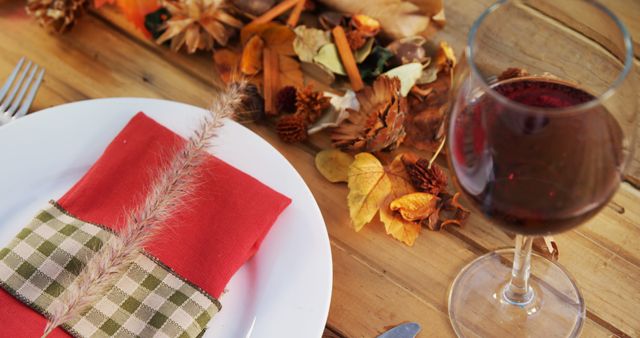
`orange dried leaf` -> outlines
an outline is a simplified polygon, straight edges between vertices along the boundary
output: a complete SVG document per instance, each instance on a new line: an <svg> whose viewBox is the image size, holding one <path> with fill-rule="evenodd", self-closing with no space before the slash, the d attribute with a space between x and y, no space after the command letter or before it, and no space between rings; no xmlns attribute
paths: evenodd
<svg viewBox="0 0 640 338"><path fill-rule="evenodd" d="M295 56L296 54L293 48L293 43L296 37L295 33L290 27L282 25L275 25L266 29L259 34L265 42L265 45L274 50L279 54L289 56Z"/></svg>
<svg viewBox="0 0 640 338"><path fill-rule="evenodd" d="M264 42L259 36L255 35L248 41L243 50L240 65L240 69L243 74L248 75L255 75L262 69Z"/></svg>
<svg viewBox="0 0 640 338"><path fill-rule="evenodd" d="M217 71L223 81L228 84L233 81L237 74L239 64L240 54L228 49L219 49L213 54L214 59L214 63Z"/></svg>
<svg viewBox="0 0 640 338"><path fill-rule="evenodd" d="M416 192L405 195L392 201L389 208L393 211L397 211L401 214L402 218L408 221L420 221L427 218L436 211L436 207L437 197L428 193L420 192Z"/></svg>
<svg viewBox="0 0 640 338"><path fill-rule="evenodd" d="M278 55L279 63L279 80L281 84L285 84L299 88L304 86L304 76L301 69L300 63L295 59L291 57L283 55Z"/></svg>
<svg viewBox="0 0 640 338"><path fill-rule="evenodd" d="M279 26L279 24L275 22L269 22L262 24L250 24L243 27L240 32L240 40L242 45L246 44L252 36L257 35L261 35L265 31L271 28Z"/></svg>
<svg viewBox="0 0 640 338"><path fill-rule="evenodd" d="M380 219L385 226L386 233L410 246L412 245L419 234L421 226L417 223L411 222L401 217L398 213L394 213L390 206L392 201L402 196L415 192L413 187L407 174L402 161L402 155L398 155L394 159L385 169L391 183L390 191L380 211Z"/></svg>

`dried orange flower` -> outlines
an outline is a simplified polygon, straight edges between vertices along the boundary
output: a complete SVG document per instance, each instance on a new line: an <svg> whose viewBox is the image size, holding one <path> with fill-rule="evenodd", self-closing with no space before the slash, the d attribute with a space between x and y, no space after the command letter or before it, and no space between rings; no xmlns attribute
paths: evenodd
<svg viewBox="0 0 640 338"><path fill-rule="evenodd" d="M357 30L350 30L346 34L350 49L353 51L355 51L359 49L365 45L367 41L365 35L361 32Z"/></svg>

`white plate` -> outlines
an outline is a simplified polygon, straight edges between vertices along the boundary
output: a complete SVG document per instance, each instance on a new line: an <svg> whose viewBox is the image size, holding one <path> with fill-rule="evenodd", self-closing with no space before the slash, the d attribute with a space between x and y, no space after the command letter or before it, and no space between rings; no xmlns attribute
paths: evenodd
<svg viewBox="0 0 640 338"><path fill-rule="evenodd" d="M222 159L292 199L292 203L282 214L265 239L258 253L237 272L226 287L228 291L221 297L222 311L214 317L205 336L211 338L278 337L321 337L327 319L332 287L332 265L329 241L323 218L313 197L303 180L287 160L264 140L239 124L229 121L221 131L212 152ZM188 136L204 113L203 109L184 104L162 100L121 98L84 101L50 108L23 118L0 128L0 247L5 246L8 242L48 200L58 198L72 186L98 158L104 149L136 112L143 111L160 123L183 136Z"/></svg>

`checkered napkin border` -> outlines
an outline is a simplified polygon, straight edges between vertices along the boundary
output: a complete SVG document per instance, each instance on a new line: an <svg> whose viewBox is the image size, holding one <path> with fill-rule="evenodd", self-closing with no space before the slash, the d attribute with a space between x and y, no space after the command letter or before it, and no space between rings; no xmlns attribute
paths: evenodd
<svg viewBox="0 0 640 338"><path fill-rule="evenodd" d="M110 291L81 318L64 324L63 328L75 337L198 337L202 335L208 322L220 309L220 303L195 285L190 283L153 257L142 252L129 269ZM27 305L45 316L50 316L49 307L55 298L62 294L80 272L91 257L108 241L116 235L107 228L82 221L68 214L52 200L49 206L37 214L30 223L18 233L8 246L0 250L0 286Z"/></svg>

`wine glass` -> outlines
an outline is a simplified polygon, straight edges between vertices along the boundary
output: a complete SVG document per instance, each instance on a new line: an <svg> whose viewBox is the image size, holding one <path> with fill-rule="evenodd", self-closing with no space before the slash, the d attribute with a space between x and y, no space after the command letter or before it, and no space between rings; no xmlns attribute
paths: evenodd
<svg viewBox="0 0 640 338"><path fill-rule="evenodd" d="M579 335L585 319L585 304L576 283L561 266L531 251L533 236L549 235L570 229L588 220L607 204L619 186L625 166L632 156L637 125L637 95L632 74L633 57L631 40L627 29L608 9L593 1L505 0L496 3L486 10L472 26L456 86L457 92L448 121L449 161L457 186L473 208L499 227L516 234L516 248L496 250L478 258L463 268L452 284L449 296L449 316L456 334L461 337L573 337Z"/></svg>

